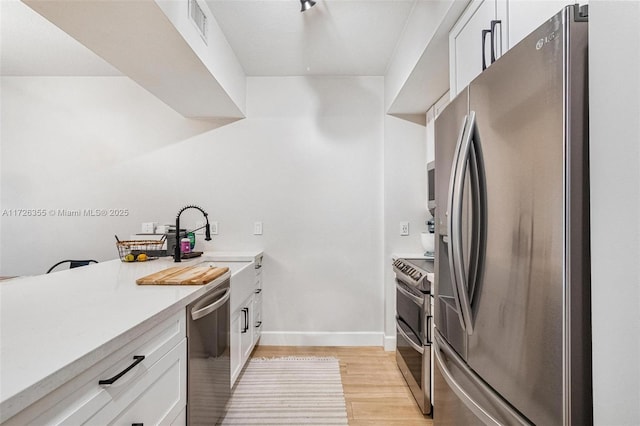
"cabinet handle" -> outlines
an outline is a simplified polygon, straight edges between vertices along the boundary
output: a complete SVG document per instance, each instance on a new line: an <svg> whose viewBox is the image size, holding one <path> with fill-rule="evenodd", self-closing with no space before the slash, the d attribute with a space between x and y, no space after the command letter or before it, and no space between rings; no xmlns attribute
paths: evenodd
<svg viewBox="0 0 640 426"><path fill-rule="evenodd" d="M242 311L244 315L244 322L243 331L242 329L241 333L246 333L248 330L249 329L248 318L249 309L247 308L242 308Z"/></svg>
<svg viewBox="0 0 640 426"><path fill-rule="evenodd" d="M260 288L258 289L256 289L254 293L257 294L261 293L262 289Z"/></svg>
<svg viewBox="0 0 640 426"><path fill-rule="evenodd" d="M103 380L99 380L99 385L110 385L114 383L120 378L141 362L145 359L145 356L141 355L139 356L133 356L134 362L125 369L118 374L109 379Z"/></svg>
<svg viewBox="0 0 640 426"><path fill-rule="evenodd" d="M257 321L256 324L256 326L254 327L258 328L262 325L262 321Z"/></svg>
<svg viewBox="0 0 640 426"><path fill-rule="evenodd" d="M487 34L491 34L491 30L485 29L483 29L482 32L482 68L483 72L487 68L486 61L486 54L485 50L486 44L486 36ZM491 49L493 53L493 45ZM492 38L489 40L493 40Z"/></svg>
<svg viewBox="0 0 640 426"><path fill-rule="evenodd" d="M144 426L144 424L142 423L132 423L132 425L130 426Z"/></svg>
<svg viewBox="0 0 640 426"><path fill-rule="evenodd" d="M490 31L491 35L491 63L495 62L496 58L496 49L497 51L496 42L497 36L496 27L498 25L500 25L500 30L501 28L501 20L492 20L491 23L491 27Z"/></svg>

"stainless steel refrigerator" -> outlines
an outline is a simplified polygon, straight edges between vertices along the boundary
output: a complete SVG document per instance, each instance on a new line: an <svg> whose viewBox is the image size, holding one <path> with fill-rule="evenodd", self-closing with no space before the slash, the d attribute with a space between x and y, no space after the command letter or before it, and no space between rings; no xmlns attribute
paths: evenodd
<svg viewBox="0 0 640 426"><path fill-rule="evenodd" d="M506 424L569 425L592 425L590 298L587 65L588 25L585 14L572 5L553 17L490 66L451 102L436 120L435 165L436 201L436 263L434 424L438 425Z"/></svg>

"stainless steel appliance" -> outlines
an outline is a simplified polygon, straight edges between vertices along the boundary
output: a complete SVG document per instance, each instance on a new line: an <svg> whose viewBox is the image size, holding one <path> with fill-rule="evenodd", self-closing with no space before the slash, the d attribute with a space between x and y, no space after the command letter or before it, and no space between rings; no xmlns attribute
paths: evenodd
<svg viewBox="0 0 640 426"><path fill-rule="evenodd" d="M435 214L435 161L430 161L432 162L427 163L427 205L428 209L432 216L436 215Z"/></svg>
<svg viewBox="0 0 640 426"><path fill-rule="evenodd" d="M230 378L231 374L229 337L230 331L230 310L229 306L230 290L230 279L226 280L187 307L188 370L187 391L187 425L212 425L224 415L225 407L230 396Z"/></svg>
<svg viewBox="0 0 640 426"><path fill-rule="evenodd" d="M588 25L585 11L571 5L555 15L493 64L452 101L436 120L436 266L434 354L436 363L434 420L436 425L489 424L592 425L590 298L587 65Z"/></svg>
<svg viewBox="0 0 640 426"><path fill-rule="evenodd" d="M432 309L431 284L427 277L428 272L433 272L433 261L421 259L393 259L393 269L396 275L396 321L397 337L396 358L398 366L423 413L427 415L432 413Z"/></svg>

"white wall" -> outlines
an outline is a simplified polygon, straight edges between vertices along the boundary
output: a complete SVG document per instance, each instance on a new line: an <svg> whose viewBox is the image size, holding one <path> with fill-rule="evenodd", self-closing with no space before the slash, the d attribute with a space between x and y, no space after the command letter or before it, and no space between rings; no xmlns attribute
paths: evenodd
<svg viewBox="0 0 640 426"><path fill-rule="evenodd" d="M193 202L208 210L211 220L219 222L220 234L209 244L198 241L198 249L238 250L260 248L265 249L264 335L261 343L383 345L384 291L382 282L383 224L383 79L378 77L346 78L249 78L248 83L248 118L213 130L209 123L185 119L125 77L91 78L36 78L8 77L2 79L2 208L82 209L87 208L128 208L127 217L56 217L34 218L2 217L2 275L40 274L57 260L70 257L93 257L101 261L116 257L114 233L124 237L138 230L142 221L173 222L179 208ZM196 211L183 214L183 223L193 226L198 218ZM264 222L264 235L252 236L254 220Z"/></svg>
<svg viewBox="0 0 640 426"><path fill-rule="evenodd" d="M212 123L185 119L126 77L2 77L1 82L2 127L0 131L2 172L1 179L2 234L0 240L3 253L0 275L29 275L42 273L59 260L67 258L93 258L103 260L117 256L114 235L126 236L141 229L139 222L153 220L153 214L159 214L159 219L170 219L179 206L161 196L161 188L147 189L155 180L168 176L171 164L148 164L143 160L148 153L216 127ZM57 209L97 209L128 208L130 215L123 217L59 217ZM17 216L13 209L44 209L47 217L31 217Z"/></svg>
<svg viewBox="0 0 640 426"><path fill-rule="evenodd" d="M426 230L425 222L429 214L426 208L426 155L425 126L391 116L385 117L384 173L384 272L385 294L385 350L395 350L395 338L396 334L395 323L395 279L391 263L392 254L403 254L420 255L424 253L420 239L420 233ZM400 221L409 221L410 236L400 236Z"/></svg>
<svg viewBox="0 0 640 426"><path fill-rule="evenodd" d="M640 425L640 143L640 2L591 0L589 4L590 23L589 50L590 82L590 143L592 274L594 421L596 425Z"/></svg>

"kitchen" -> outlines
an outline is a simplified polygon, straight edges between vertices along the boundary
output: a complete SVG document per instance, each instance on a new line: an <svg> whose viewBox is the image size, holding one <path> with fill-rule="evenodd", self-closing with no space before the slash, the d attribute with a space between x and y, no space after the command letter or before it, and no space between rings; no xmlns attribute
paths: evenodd
<svg viewBox="0 0 640 426"><path fill-rule="evenodd" d="M447 89L423 96L434 100L406 120L387 114L395 98L416 97L404 82L413 82L412 68L418 58L411 48L425 45L426 29L399 44L389 68L353 76L317 76L311 69L311 77L248 76L246 80L246 119L200 120L184 118L130 79L101 62L101 75L79 75L68 72L2 76L2 208L89 209L129 209L128 217L92 217L2 218L1 275L37 275L62 258L92 256L102 261L116 257L112 234L128 235L146 221L171 221L180 207L194 202L202 205L220 226L211 243L198 242L203 250L265 250L264 316L269 318L260 343L264 345L353 345L395 347L395 298L390 258L393 253L421 251L419 236L426 219L424 165L431 152L427 141L425 112ZM637 421L638 372L623 368L639 356L629 341L610 334L611 327L637 337L637 256L637 235L628 228L637 225L638 162L637 146L629 143L637 138L637 100L638 59L632 43L637 43L637 3L591 1L590 5L592 228L592 275L594 330L594 414L596 424L633 424ZM311 45L331 29L331 21L315 22L297 10L291 19L304 19L309 28ZM410 236L399 236L398 224L409 221ZM615 64L617 77L612 80L603 64ZM610 191L617 182L625 182L626 194ZM263 222L263 235L254 235L254 222ZM612 206L621 204L626 207L611 219ZM629 22L628 27L617 25L618 15ZM34 63L41 66L50 62L44 56ZM398 2L408 10L415 2ZM275 2L283 11L289 2ZM616 21L617 32L607 30ZM321 60L309 66L322 67Z"/></svg>

